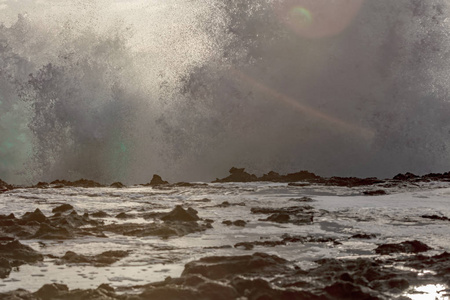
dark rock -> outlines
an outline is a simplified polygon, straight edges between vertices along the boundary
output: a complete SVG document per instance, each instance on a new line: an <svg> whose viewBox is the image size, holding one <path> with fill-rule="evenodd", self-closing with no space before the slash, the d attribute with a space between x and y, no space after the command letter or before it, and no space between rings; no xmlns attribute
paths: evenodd
<svg viewBox="0 0 450 300"><path fill-rule="evenodd" d="M256 175L245 172L245 168L238 168L232 167L229 171L230 175L228 177L221 179L217 179L212 182L248 182L257 181L257 179L258 179Z"/></svg>
<svg viewBox="0 0 450 300"><path fill-rule="evenodd" d="M22 217L21 219L26 222L28 222L35 221L39 223L48 222L48 220L46 216L37 208L34 212L26 212Z"/></svg>
<svg viewBox="0 0 450 300"><path fill-rule="evenodd" d="M268 218L264 219L258 219L261 221L267 221L281 223L290 223L298 225L312 224L314 218L314 214L313 207L309 206L293 206L295 207L271 208L267 208L255 207L251 209L251 212L255 214L271 214Z"/></svg>
<svg viewBox="0 0 450 300"><path fill-rule="evenodd" d="M293 198L289 199L289 201L300 202L304 203L305 202L313 202L315 201L311 198L306 196L304 196L300 198Z"/></svg>
<svg viewBox="0 0 450 300"><path fill-rule="evenodd" d="M102 211L97 211L99 212L96 212L90 215L93 217L98 218L102 218L109 217L109 216L106 212Z"/></svg>
<svg viewBox="0 0 450 300"><path fill-rule="evenodd" d="M380 300L383 299L376 296L370 294L370 290L361 286L354 284L350 282L341 282L339 281L329 286L325 287L325 291L334 299L350 299L373 300Z"/></svg>
<svg viewBox="0 0 450 300"><path fill-rule="evenodd" d="M44 223L42 224L41 224L38 230L34 235L33 238L40 239L70 239L74 237L74 233L65 228L55 227Z"/></svg>
<svg viewBox="0 0 450 300"><path fill-rule="evenodd" d="M281 181L282 177L279 173L272 171L268 172L270 173L265 174L258 179L261 181L265 181L274 182Z"/></svg>
<svg viewBox="0 0 450 300"><path fill-rule="evenodd" d="M106 266L116 262L125 257L129 255L129 252L125 251L107 251L95 256L89 256L81 255L71 251L67 251L57 264L67 263L65 264L91 264L97 267Z"/></svg>
<svg viewBox="0 0 450 300"><path fill-rule="evenodd" d="M65 180L54 180L49 184L54 186L52 187L81 187L85 188L98 187L103 187L105 186L95 181L84 179L80 179L78 180L73 182Z"/></svg>
<svg viewBox="0 0 450 300"><path fill-rule="evenodd" d="M155 174L154 174L149 184L147 185L154 186L159 185L168 184L168 182L163 180L162 179L159 175Z"/></svg>
<svg viewBox="0 0 450 300"><path fill-rule="evenodd" d="M117 188L125 188L126 186L120 182L115 182L111 184L110 187Z"/></svg>
<svg viewBox="0 0 450 300"><path fill-rule="evenodd" d="M385 190L372 190L368 191L364 191L363 194L365 195L372 196L385 195L387 194Z"/></svg>
<svg viewBox="0 0 450 300"><path fill-rule="evenodd" d="M200 220L200 219L197 215L196 211L190 208L188 208L188 210L183 209L180 205L177 205L173 210L162 217L161 216L161 220L168 221L177 221L188 222L192 222Z"/></svg>
<svg viewBox="0 0 450 300"><path fill-rule="evenodd" d="M72 182L68 184L69 186L78 187L90 188L93 187L103 187L105 186L97 182L91 180L83 179L79 179L79 180Z"/></svg>
<svg viewBox="0 0 450 300"><path fill-rule="evenodd" d="M0 179L0 193L10 190L12 190L14 187L11 185Z"/></svg>
<svg viewBox="0 0 450 300"><path fill-rule="evenodd" d="M287 182L309 181L314 181L319 180L322 178L311 172L303 170L299 172L287 174L288 175L283 176L282 181Z"/></svg>
<svg viewBox="0 0 450 300"><path fill-rule="evenodd" d="M393 177L394 180L404 181L409 180L413 180L418 178L420 177L412 173L408 172L404 174L402 174L400 173Z"/></svg>
<svg viewBox="0 0 450 300"><path fill-rule="evenodd" d="M200 260L191 262L185 265L185 268L182 274L184 276L191 274L198 274L211 279L218 279L233 275L246 274L264 274L268 276L288 270L287 261L277 256L263 253L256 253L252 255L240 256L217 256L201 258Z"/></svg>
<svg viewBox="0 0 450 300"><path fill-rule="evenodd" d="M44 299L50 299L63 296L62 295L62 294L66 294L69 290L67 286L63 284L53 283L51 284L46 284L40 288L37 292L33 293L38 297Z"/></svg>
<svg viewBox="0 0 450 300"><path fill-rule="evenodd" d="M57 207L52 210L53 213L64 212L70 210L74 209L73 208L73 206L69 204L63 204Z"/></svg>
<svg viewBox="0 0 450 300"><path fill-rule="evenodd" d="M358 239L369 239L376 238L376 235L374 234L368 234L362 233L364 234L356 234L351 236L351 238Z"/></svg>
<svg viewBox="0 0 450 300"><path fill-rule="evenodd" d="M450 218L444 216L432 215L422 215L421 217L423 218L435 220L450 221Z"/></svg>
<svg viewBox="0 0 450 300"><path fill-rule="evenodd" d="M3 243L0 243L0 278L4 278L8 276L10 272L12 267L16 267L26 263L35 263L43 260L43 256L39 253L30 247L22 244L19 241L16 240L12 241L7 241Z"/></svg>
<svg viewBox="0 0 450 300"><path fill-rule="evenodd" d="M378 246L375 250L376 254L386 255L394 253L414 253L425 252L432 249L432 248L425 244L419 241L415 240L411 241L406 241L401 243L395 244L385 244Z"/></svg>
<svg viewBox="0 0 450 300"><path fill-rule="evenodd" d="M267 221L279 223L289 223L290 219L290 217L288 214L284 213L276 213L269 216L269 217L265 219L261 219L261 221Z"/></svg>
<svg viewBox="0 0 450 300"><path fill-rule="evenodd" d="M135 215L130 215L124 212L119 213L118 215L114 216L119 219L124 219L133 218L134 216Z"/></svg>
<svg viewBox="0 0 450 300"><path fill-rule="evenodd" d="M233 222L233 224L234 226L245 227L247 223L243 220L237 220Z"/></svg>
<svg viewBox="0 0 450 300"><path fill-rule="evenodd" d="M226 225L228 226L231 226L233 222L229 220L225 220L221 223Z"/></svg>

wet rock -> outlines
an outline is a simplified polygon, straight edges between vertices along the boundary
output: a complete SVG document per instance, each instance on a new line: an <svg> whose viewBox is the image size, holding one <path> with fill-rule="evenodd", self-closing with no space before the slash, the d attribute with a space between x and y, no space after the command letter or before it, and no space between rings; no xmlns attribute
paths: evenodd
<svg viewBox="0 0 450 300"><path fill-rule="evenodd" d="M99 187L103 187L105 186L95 181L84 179L79 179L79 180L71 182L72 181L62 180L56 180L51 182L50 185L52 185L56 188L61 187L79 187L88 188Z"/></svg>
<svg viewBox="0 0 450 300"><path fill-rule="evenodd" d="M372 190L368 191L364 191L363 194L369 196L374 196L385 195L388 193L384 190Z"/></svg>
<svg viewBox="0 0 450 300"><path fill-rule="evenodd" d="M404 174L402 174L400 173L393 177L393 180L397 180L401 181L412 180L419 178L420 177L412 173L408 172Z"/></svg>
<svg viewBox="0 0 450 300"><path fill-rule="evenodd" d="M129 252L125 251L107 251L97 255L93 256L89 256L81 255L71 251L67 251L64 256L59 259L58 264L89 264L93 265L97 267L106 266L116 262L125 257L129 255Z"/></svg>
<svg viewBox="0 0 450 300"><path fill-rule="evenodd" d="M128 214L124 212L122 212L117 215L115 217L119 219L126 219L133 218L136 216Z"/></svg>
<svg viewBox="0 0 450 300"><path fill-rule="evenodd" d="M80 215L74 210L68 214L62 215L64 214L56 214L49 218L50 222L52 226L65 228L71 230L75 229L77 230L82 226L88 225L97 226L101 224L101 221L91 219L88 214Z"/></svg>
<svg viewBox="0 0 450 300"><path fill-rule="evenodd" d="M110 187L117 188L125 188L126 186L120 182L115 182L111 184Z"/></svg>
<svg viewBox="0 0 450 300"><path fill-rule="evenodd" d="M161 220L166 221L175 221L190 222L194 222L200 220L200 219L197 215L197 211L191 208L189 208L186 210L181 207L183 206L177 205L173 210L162 217L161 216Z"/></svg>
<svg viewBox="0 0 450 300"><path fill-rule="evenodd" d="M284 213L277 213L270 215L268 218L264 219L259 219L262 221L267 221L279 223L289 223L290 219L290 217L288 214Z"/></svg>
<svg viewBox="0 0 450 300"><path fill-rule="evenodd" d="M32 238L41 239L70 239L74 238L74 233L65 228L55 227L48 224L42 223L36 233L32 236Z"/></svg>
<svg viewBox="0 0 450 300"><path fill-rule="evenodd" d="M367 178L345 177L332 177L328 179L325 179L323 182L324 184L330 186L340 186L351 187L366 186L378 184L386 182L384 180L380 180L376 178L372 177L371 178Z"/></svg>
<svg viewBox="0 0 450 300"><path fill-rule="evenodd" d="M190 222L172 221L168 221L161 224L157 223L143 224L128 223L122 224L112 224L104 226L99 226L94 228L88 229L92 232L100 233L99 232L107 231L128 236L135 236L139 237L152 236L156 236L166 238L173 236L183 236L187 234L204 231L212 227L209 223L199 224L198 222L188 221Z"/></svg>
<svg viewBox="0 0 450 300"><path fill-rule="evenodd" d="M233 225L236 226L241 227L245 227L247 223L243 220L237 220L233 222Z"/></svg>
<svg viewBox="0 0 450 300"><path fill-rule="evenodd" d="M233 222L229 220L225 220L221 223L226 225L229 226L233 225L236 226L241 227L245 227L247 223L243 220L237 220Z"/></svg>
<svg viewBox="0 0 450 300"><path fill-rule="evenodd" d="M374 234L367 234L364 233L360 234L356 234L351 236L351 238L358 239L369 239L376 238L376 235Z"/></svg>
<svg viewBox="0 0 450 300"><path fill-rule="evenodd" d="M218 279L233 275L246 274L263 274L267 275L281 273L285 272L288 268L286 260L277 256L263 253L256 253L252 255L238 256L220 256L206 257L196 261L191 262L185 265L185 268L181 276L186 276L192 274L199 274L210 279Z"/></svg>
<svg viewBox="0 0 450 300"><path fill-rule="evenodd" d="M225 220L221 223L228 226L231 226L233 222L229 220Z"/></svg>
<svg viewBox="0 0 450 300"><path fill-rule="evenodd" d="M153 186L168 184L168 182L163 180L162 180L161 176L160 176L156 174L154 174L149 184L146 185Z"/></svg>
<svg viewBox="0 0 450 300"><path fill-rule="evenodd" d="M300 198L293 198L289 199L289 201L298 202L304 203L307 202L313 202L315 201L311 198L306 196L304 196Z"/></svg>
<svg viewBox="0 0 450 300"><path fill-rule="evenodd" d="M72 205L68 204L63 204L57 207L52 210L53 213L58 213L65 212L69 210L73 210L74 209Z"/></svg>
<svg viewBox="0 0 450 300"><path fill-rule="evenodd" d="M0 215L0 226L12 226L16 224L17 223L17 219L15 218L14 214L10 213L12 214L6 215Z"/></svg>
<svg viewBox="0 0 450 300"><path fill-rule="evenodd" d="M259 178L260 181L264 181L275 182L279 181L283 178L282 177L279 173L272 171L268 172L270 173L265 174Z"/></svg>
<svg viewBox="0 0 450 300"><path fill-rule="evenodd" d="M0 242L0 278L4 278L8 276L10 272L12 267L16 267L22 265L26 263L35 263L43 260L43 256L39 253L30 247L22 244L16 240L8 241Z"/></svg>
<svg viewBox="0 0 450 300"><path fill-rule="evenodd" d="M338 281L328 286L324 289L327 293L333 299L351 299L378 300L382 299L372 294L370 290L359 285L356 285L350 282L344 282Z"/></svg>
<svg viewBox="0 0 450 300"><path fill-rule="evenodd" d="M97 211L99 212L92 213L91 216L97 218L102 218L109 217L109 216L106 212L102 211Z"/></svg>
<svg viewBox="0 0 450 300"><path fill-rule="evenodd" d="M313 207L305 205L307 206L300 206L277 208L267 208L255 207L251 209L251 212L255 214L270 214L270 216L265 219L258 219L261 221L266 221L280 223L290 223L298 225L312 224L314 217L314 212Z"/></svg>
<svg viewBox="0 0 450 300"><path fill-rule="evenodd" d="M12 190L14 187L11 185L0 179L0 193L10 190Z"/></svg>
<svg viewBox="0 0 450 300"><path fill-rule="evenodd" d="M245 168L238 168L232 167L229 171L230 175L229 176L222 179L217 179L212 182L248 182L257 181L257 179L258 179L256 175L245 172Z"/></svg>
<svg viewBox="0 0 450 300"><path fill-rule="evenodd" d="M450 218L444 216L432 215L423 215L420 217L428 219L435 220L450 221Z"/></svg>
<svg viewBox="0 0 450 300"><path fill-rule="evenodd" d="M313 182L321 180L321 177L313 173L308 171L302 170L302 171L294 173L290 173L284 176L282 176L282 181L285 182L293 182L306 181Z"/></svg>
<svg viewBox="0 0 450 300"><path fill-rule="evenodd" d="M37 208L34 212L27 212L23 215L21 219L26 222L30 222L34 221L40 223L46 222L48 223L49 221L45 215Z"/></svg>
<svg viewBox="0 0 450 300"><path fill-rule="evenodd" d="M54 298L59 297L63 294L68 294L66 293L70 290L67 286L67 285L55 283L51 283L53 284L46 284L40 288L37 292L33 293L38 297L44 299L50 299Z"/></svg>
<svg viewBox="0 0 450 300"><path fill-rule="evenodd" d="M49 187L49 183L45 182L39 182L33 187L38 188L44 189Z"/></svg>
<svg viewBox="0 0 450 300"><path fill-rule="evenodd" d="M415 240L411 241L406 241L401 243L395 244L385 244L378 246L375 250L376 254L386 255L394 253L414 253L425 252L432 249L432 248L425 244L419 241Z"/></svg>

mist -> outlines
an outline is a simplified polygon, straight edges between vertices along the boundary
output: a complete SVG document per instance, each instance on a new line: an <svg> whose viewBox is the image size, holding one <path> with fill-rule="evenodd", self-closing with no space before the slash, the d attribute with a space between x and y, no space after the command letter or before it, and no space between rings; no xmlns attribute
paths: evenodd
<svg viewBox="0 0 450 300"><path fill-rule="evenodd" d="M0 69L0 178L11 183L30 183L60 179L74 180L82 177L104 182L145 183L156 172L169 181L208 181L225 175L231 166L243 167L259 175L272 170L284 173L306 169L323 176L391 177L397 173L409 171L420 174L450 170L449 144L450 124L450 105L448 101L450 40L449 35L449 6L446 1L391 0L369 0L315 1L309 0L227 1L211 0L198 2L185 0L155 1L28 1L18 2L8 0L0 2Z"/></svg>

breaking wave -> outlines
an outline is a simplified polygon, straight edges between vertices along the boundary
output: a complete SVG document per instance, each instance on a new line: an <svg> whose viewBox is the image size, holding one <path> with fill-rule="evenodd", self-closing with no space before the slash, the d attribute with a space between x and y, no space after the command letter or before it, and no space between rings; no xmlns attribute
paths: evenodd
<svg viewBox="0 0 450 300"><path fill-rule="evenodd" d="M13 6L14 1L5 1L0 16L17 15L0 27L0 172L2 179L16 183L63 178L72 180L83 177L101 181L148 182L150 174L157 173L170 180L208 180L225 175L231 165L244 166L251 172L260 173L275 170L283 173L307 169L321 175L362 176L389 176L406 171L420 173L448 171L450 167L449 142L450 127L449 80L449 6L446 1L390 0L369 1L253 0L212 0L195 2L186 0L150 1L138 0L109 2L99 0L62 3L26 1L27 5Z"/></svg>

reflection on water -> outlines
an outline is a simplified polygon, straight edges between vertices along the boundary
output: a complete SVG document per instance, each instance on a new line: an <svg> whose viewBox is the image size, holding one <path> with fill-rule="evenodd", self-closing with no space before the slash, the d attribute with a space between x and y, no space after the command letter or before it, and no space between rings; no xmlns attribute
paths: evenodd
<svg viewBox="0 0 450 300"><path fill-rule="evenodd" d="M445 300L450 299L446 286L439 284L430 284L422 286L416 287L411 291L407 294L404 295L406 296L413 300Z"/></svg>

